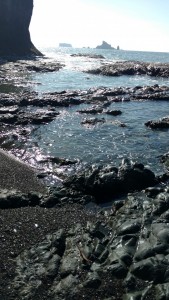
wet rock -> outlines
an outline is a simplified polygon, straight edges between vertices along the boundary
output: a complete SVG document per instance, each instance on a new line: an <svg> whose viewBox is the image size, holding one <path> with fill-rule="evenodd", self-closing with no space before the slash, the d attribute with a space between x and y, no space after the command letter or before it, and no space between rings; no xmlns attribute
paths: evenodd
<svg viewBox="0 0 169 300"><path fill-rule="evenodd" d="M106 58L102 55L96 54L80 53L77 53L79 54L72 54L69 56L76 57L84 57L98 59L104 59Z"/></svg>
<svg viewBox="0 0 169 300"><path fill-rule="evenodd" d="M146 126L151 128L154 129L162 129L169 128L169 117L165 117L157 121L149 121L145 123Z"/></svg>
<svg viewBox="0 0 169 300"><path fill-rule="evenodd" d="M103 107L97 106L92 106L91 108L80 110L77 111L82 114L84 113L87 114L93 114L102 113L103 111Z"/></svg>
<svg viewBox="0 0 169 300"><path fill-rule="evenodd" d="M1 189L0 192L0 209L15 208L27 206L34 206L39 205L40 201L40 200L42 197L42 195L34 192L28 194L24 194L16 190L11 190Z"/></svg>
<svg viewBox="0 0 169 300"><path fill-rule="evenodd" d="M164 164L167 169L169 169L169 153L166 153L160 157L162 158L160 159L163 164Z"/></svg>
<svg viewBox="0 0 169 300"><path fill-rule="evenodd" d="M98 288L101 284L101 279L97 272L91 272L93 273L88 273L85 281L83 284L84 287L89 288Z"/></svg>
<svg viewBox="0 0 169 300"><path fill-rule="evenodd" d="M66 277L55 283L55 281L51 290L51 293L52 299L56 300L67 299L69 298L70 299L74 297L76 297L77 292L78 288L78 279L77 277L70 274Z"/></svg>
<svg viewBox="0 0 169 300"><path fill-rule="evenodd" d="M123 206L120 206L116 214L108 214L104 222L89 222L84 228L77 224L66 233L62 231L58 231L47 236L43 241L20 254L16 259L17 264L16 275L13 282L13 286L17 291L18 295L24 297L32 298L47 278L52 278L51 284L48 287L48 296L52 299L79 299L82 291L85 296L92 292L96 296L104 285L104 278L108 279L108 273L112 278L116 278L123 281L123 287L124 299L139 299L145 295L151 299L164 299L168 294L169 270L169 252L168 248L169 242L169 223L164 221L169 208L168 203L159 214L153 214L153 210L161 199L165 200L169 203L167 196L168 192L163 196L164 192L160 192L152 198L148 198L144 192L129 194ZM127 164L127 168L133 165L128 161L124 161L123 164ZM118 169L113 170L118 174ZM144 170L143 165L139 167Z"/></svg>
<svg viewBox="0 0 169 300"><path fill-rule="evenodd" d="M11 124L12 124L17 121L17 116L10 113L6 113L4 114L0 114L0 123Z"/></svg>
<svg viewBox="0 0 169 300"><path fill-rule="evenodd" d="M92 74L102 75L109 76L136 75L142 75L144 74L155 77L169 77L168 64L166 63L147 63L135 61L119 61L121 62L116 62L111 64L107 64L103 65L96 69L91 69L85 72Z"/></svg>
<svg viewBox="0 0 169 300"><path fill-rule="evenodd" d="M80 123L83 125L94 126L99 123L105 123L105 119L103 118L98 119L100 118L92 118L86 119L86 118Z"/></svg>
<svg viewBox="0 0 169 300"><path fill-rule="evenodd" d="M0 114L16 114L18 111L18 106L10 106L6 107L0 107Z"/></svg>
<svg viewBox="0 0 169 300"><path fill-rule="evenodd" d="M17 290L18 296L23 298L30 299L34 297L39 287L43 285L43 281L49 277L54 277L57 275L60 264L61 257L59 256L63 254L65 239L64 232L61 230L51 235L47 235L45 240L41 243L34 246L29 250L26 250L19 255L16 260L17 267L16 268L16 275L15 279L13 283L13 288ZM26 271L26 276L24 275Z"/></svg>
<svg viewBox="0 0 169 300"><path fill-rule="evenodd" d="M159 193L164 192L164 189L161 187L149 187L145 189L145 193L146 193L148 197L154 197L158 195Z"/></svg>
<svg viewBox="0 0 169 300"><path fill-rule="evenodd" d="M99 91L97 92L92 95L92 100L106 101L108 100L107 95L106 97L103 93L102 95Z"/></svg>
<svg viewBox="0 0 169 300"><path fill-rule="evenodd" d="M24 111L18 110L14 112L10 113L0 114L0 121L1 123L10 124L22 125L33 124L41 124L51 122L58 114L59 116L59 112L53 111L48 110L48 111L40 109L35 110L37 111Z"/></svg>
<svg viewBox="0 0 169 300"><path fill-rule="evenodd" d="M106 113L106 114L115 116L120 115L123 113L119 110L108 110L104 112Z"/></svg>
<svg viewBox="0 0 169 300"><path fill-rule="evenodd" d="M116 121L113 121L110 123L116 126L123 127L123 128L128 126L124 123L118 120L114 120Z"/></svg>
<svg viewBox="0 0 169 300"><path fill-rule="evenodd" d="M96 197L97 201L101 200L102 202L107 196L111 196L116 195L123 192L127 192L131 191L140 190L150 186L154 186L157 182L154 173L148 169L144 168L144 166L140 164L135 164L127 160L123 160L121 166L120 164L119 170L112 165L102 166L94 166L85 171L85 173L81 173L69 178L64 181L64 185L72 188L73 189L78 190L86 194L90 194Z"/></svg>
<svg viewBox="0 0 169 300"><path fill-rule="evenodd" d="M168 299L169 297L169 283L165 283L163 284L157 284L155 288L157 296L157 299L161 300Z"/></svg>
<svg viewBox="0 0 169 300"><path fill-rule="evenodd" d="M135 263L133 264L131 268L131 272L139 278L157 283L163 282L165 279L165 275L168 271L169 273L169 266L168 262L163 255L156 255L156 256L142 260L141 262Z"/></svg>

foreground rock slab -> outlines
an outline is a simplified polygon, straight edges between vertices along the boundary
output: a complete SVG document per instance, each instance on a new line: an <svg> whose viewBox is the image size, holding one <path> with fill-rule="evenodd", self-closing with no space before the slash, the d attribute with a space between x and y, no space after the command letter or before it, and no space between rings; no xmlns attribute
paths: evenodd
<svg viewBox="0 0 169 300"><path fill-rule="evenodd" d="M168 273L169 271L169 253L168 249L169 237L168 215L169 205L169 191L167 187L159 189L153 188L156 193L156 197L152 192L152 188L147 188L144 193L129 194L125 201L120 205L115 202L114 207L104 220L96 222L89 222L85 228L78 223L67 232L60 230L47 235L43 241L22 252L16 259L16 274L12 284L14 289L21 298L32 299L40 292L44 282L48 282L48 287L47 294L50 299L79 299L83 293L85 300L96 299L96 294L99 299L136 299L141 299L144 294L145 299L167 299L168 295L169 279ZM106 277L108 284L104 286ZM113 287L116 281L116 288ZM112 288L106 290L108 286ZM110 286L110 279L112 283Z"/></svg>

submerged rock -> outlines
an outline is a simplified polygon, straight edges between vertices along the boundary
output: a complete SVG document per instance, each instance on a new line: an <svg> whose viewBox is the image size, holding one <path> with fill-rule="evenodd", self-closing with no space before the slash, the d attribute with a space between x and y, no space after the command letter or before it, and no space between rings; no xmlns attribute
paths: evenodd
<svg viewBox="0 0 169 300"><path fill-rule="evenodd" d="M71 54L72 57L84 57L98 59L104 59L106 58L102 55L96 54L83 53L80 53L76 54Z"/></svg>

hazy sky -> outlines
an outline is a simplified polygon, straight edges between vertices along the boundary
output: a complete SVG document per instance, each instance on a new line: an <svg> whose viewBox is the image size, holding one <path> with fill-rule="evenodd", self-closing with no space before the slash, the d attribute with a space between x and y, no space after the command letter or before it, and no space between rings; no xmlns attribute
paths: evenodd
<svg viewBox="0 0 169 300"><path fill-rule="evenodd" d="M61 42L71 43L75 47L95 47L100 44L104 40L109 43L114 47L120 46L121 49L130 50L160 51L169 52L169 0L34 0L34 9L30 29L32 40L36 46L57 46Z"/></svg>

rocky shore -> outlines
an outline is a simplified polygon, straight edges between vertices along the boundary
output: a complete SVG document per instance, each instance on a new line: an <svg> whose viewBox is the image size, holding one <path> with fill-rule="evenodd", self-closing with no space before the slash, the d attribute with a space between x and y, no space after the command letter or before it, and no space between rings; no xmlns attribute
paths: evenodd
<svg viewBox="0 0 169 300"><path fill-rule="evenodd" d="M119 62L115 62L110 64L106 64L95 69L91 69L86 71L87 73L92 74L109 76L136 75L146 75L156 77L163 77L168 78L169 76L169 64L167 63L150 63L131 61L123 61Z"/></svg>
<svg viewBox="0 0 169 300"><path fill-rule="evenodd" d="M1 131L0 140L1 146L25 162L31 162L32 168L7 155L5 151L0 152L1 163L0 168L1 173L0 190L0 230L1 249L0 278L0 297L4 300L36 300L41 299L104 300L117 299L130 300L134 299L161 300L169 298L169 230L168 226L169 212L169 188L168 183L169 153L163 153L159 159L165 166L165 172L158 176L141 162L134 162L129 159L122 159L118 166L113 163L105 164L79 166L81 162L64 158L43 155L38 148L38 154L27 151L25 146L32 131L39 125L43 126L59 116L61 107L77 106L77 114L85 117L82 121L82 126L95 126L106 121L103 114L109 114L114 118L123 113L122 111L109 109L110 104L114 102L147 101L169 101L169 87L162 85L110 88L94 88L87 90L66 91L39 94L24 87L20 91L14 89L16 82L22 84L26 79L22 75L33 72L50 72L58 70L63 66L57 62L50 64L36 60L30 61L1 62L0 69L0 74L2 85L0 92L0 125ZM158 120L148 120L144 125L156 130L162 130L168 128L168 116ZM130 62L126 68L133 68L141 73L141 68L148 72L151 68L147 65ZM45 183L46 179L50 180L50 176L56 176L60 179L58 185L50 186ZM160 66L156 76L168 76L168 65ZM72 166L72 173L63 172L58 174L56 170L57 166L66 168ZM127 126L114 119L114 125L123 127ZM4 90L4 85L12 86L6 93ZM80 104L86 104L87 108L79 109ZM147 75L153 76L151 72Z"/></svg>

